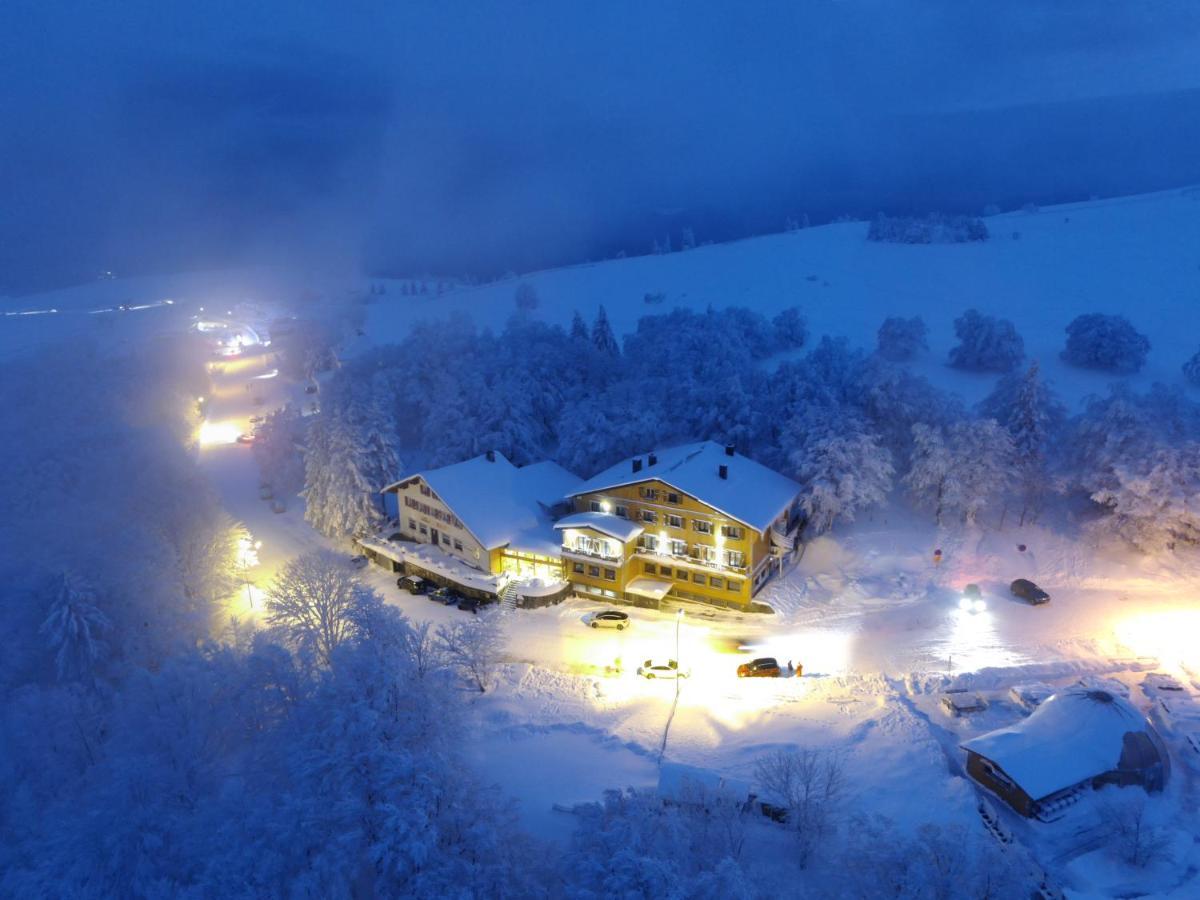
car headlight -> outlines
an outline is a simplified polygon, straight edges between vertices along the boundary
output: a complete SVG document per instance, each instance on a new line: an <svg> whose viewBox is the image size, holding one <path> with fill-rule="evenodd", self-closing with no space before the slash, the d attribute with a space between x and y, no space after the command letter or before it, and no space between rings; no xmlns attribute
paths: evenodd
<svg viewBox="0 0 1200 900"><path fill-rule="evenodd" d="M966 597L962 597L959 601L958 605L961 610L968 611L972 610L972 601Z"/></svg>
<svg viewBox="0 0 1200 900"><path fill-rule="evenodd" d="M986 610L986 603L983 599L979 599L974 601L972 608L974 612L981 612Z"/></svg>

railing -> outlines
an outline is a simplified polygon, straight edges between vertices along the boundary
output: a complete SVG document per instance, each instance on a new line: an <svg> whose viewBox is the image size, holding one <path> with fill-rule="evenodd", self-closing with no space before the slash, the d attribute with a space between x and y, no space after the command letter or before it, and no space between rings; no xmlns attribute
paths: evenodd
<svg viewBox="0 0 1200 900"><path fill-rule="evenodd" d="M612 555L570 546L566 545L562 545L561 550L564 555L570 555L618 563L622 561L622 557L618 555Z"/></svg>
<svg viewBox="0 0 1200 900"><path fill-rule="evenodd" d="M707 560L687 554L683 555L640 547L636 549L638 555L653 556L665 560L669 560L716 571L732 571L744 574L748 571L745 565L740 566L724 564L714 560Z"/></svg>

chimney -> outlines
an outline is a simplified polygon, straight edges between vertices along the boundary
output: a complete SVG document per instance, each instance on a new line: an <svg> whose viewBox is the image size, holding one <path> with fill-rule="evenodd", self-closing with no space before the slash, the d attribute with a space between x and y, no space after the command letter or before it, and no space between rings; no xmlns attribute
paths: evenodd
<svg viewBox="0 0 1200 900"><path fill-rule="evenodd" d="M657 461L657 457L655 453L650 453L648 457L648 466L654 466Z"/></svg>
<svg viewBox="0 0 1200 900"><path fill-rule="evenodd" d="M719 466L718 473L720 478L724 480L728 480L728 466L723 464Z"/></svg>
<svg viewBox="0 0 1200 900"><path fill-rule="evenodd" d="M632 460L632 472L635 473L640 472L642 468L642 459L639 457L637 457Z"/></svg>
<svg viewBox="0 0 1200 900"><path fill-rule="evenodd" d="M731 457L735 455L735 444L725 444L725 455Z"/></svg>
<svg viewBox="0 0 1200 900"><path fill-rule="evenodd" d="M485 455L488 462L495 462L495 451L491 449L487 450Z"/></svg>

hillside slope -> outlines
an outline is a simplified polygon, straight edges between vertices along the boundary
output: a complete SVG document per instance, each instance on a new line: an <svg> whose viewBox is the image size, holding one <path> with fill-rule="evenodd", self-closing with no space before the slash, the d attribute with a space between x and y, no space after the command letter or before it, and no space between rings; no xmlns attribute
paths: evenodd
<svg viewBox="0 0 1200 900"><path fill-rule="evenodd" d="M950 371L943 362L954 343L953 319L970 307L1013 320L1025 341L1028 357L1037 359L1066 400L1105 390L1113 376L1066 367L1057 357L1065 342L1064 327L1077 315L1090 312L1122 313L1150 338L1153 347L1146 368L1129 380L1140 387L1155 381L1182 385L1180 365L1200 347L1200 189L1190 189L1090 202L988 217L992 239L982 244L917 246L867 242L865 223L836 224L663 255L628 258L534 273L519 279L534 284L541 301L537 316L566 326L577 309L589 320L603 303L618 334L634 329L640 316L681 307L744 305L769 315L794 304L804 309L814 339L823 334L844 335L856 345L872 349L879 324L887 315L922 316L929 327L930 352L913 364L917 371L973 401L989 391L995 377ZM426 297L402 296L398 281L369 308L367 336L358 347L397 340L418 319L467 312L482 326L497 328L514 312L512 280ZM644 294L665 293L662 305L647 305Z"/></svg>

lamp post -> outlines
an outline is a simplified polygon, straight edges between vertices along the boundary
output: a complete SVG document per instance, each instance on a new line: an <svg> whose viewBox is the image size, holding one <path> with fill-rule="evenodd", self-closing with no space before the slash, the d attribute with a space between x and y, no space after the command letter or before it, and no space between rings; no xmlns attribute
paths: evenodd
<svg viewBox="0 0 1200 900"><path fill-rule="evenodd" d="M676 675L675 680L675 698L677 704L680 691L680 683L682 670L680 658L680 627L684 614L684 610L682 607L677 610L675 636L676 649L675 654Z"/></svg>
<svg viewBox="0 0 1200 900"><path fill-rule="evenodd" d="M254 608L252 588L247 569L253 565L258 565L259 561L257 552L262 546L261 540L251 541L249 535L239 539L239 557L243 570L243 580L246 588L248 604L250 609Z"/></svg>

